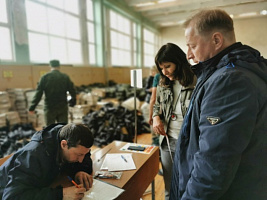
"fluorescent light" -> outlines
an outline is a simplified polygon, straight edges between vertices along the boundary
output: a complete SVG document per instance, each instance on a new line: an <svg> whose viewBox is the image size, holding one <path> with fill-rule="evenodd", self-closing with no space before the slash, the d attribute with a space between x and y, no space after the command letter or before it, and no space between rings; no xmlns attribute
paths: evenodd
<svg viewBox="0 0 267 200"><path fill-rule="evenodd" d="M134 5L137 7L143 7L148 6L155 5L155 2L146 2L148 3L142 3Z"/></svg>
<svg viewBox="0 0 267 200"><path fill-rule="evenodd" d="M174 22L165 22L161 23L161 26L171 26L177 24Z"/></svg>
<svg viewBox="0 0 267 200"><path fill-rule="evenodd" d="M263 10L259 13L262 15L267 15L267 10Z"/></svg>
<svg viewBox="0 0 267 200"><path fill-rule="evenodd" d="M158 3L163 3L172 2L176 0L159 0Z"/></svg>
<svg viewBox="0 0 267 200"><path fill-rule="evenodd" d="M187 20L179 20L181 21L177 21L177 24L181 25Z"/></svg>
<svg viewBox="0 0 267 200"><path fill-rule="evenodd" d="M161 23L161 26L172 26L177 25L181 25L187 20L181 20L179 21L175 21L165 22Z"/></svg>
<svg viewBox="0 0 267 200"><path fill-rule="evenodd" d="M152 2L141 3L134 5L137 7L142 7L154 5L157 3L164 3L176 1L177 0L161 0L157 1L152 1L154 2L150 1Z"/></svg>
<svg viewBox="0 0 267 200"><path fill-rule="evenodd" d="M257 14L256 12L251 12L249 13L244 13L239 15L239 17L246 17L258 15Z"/></svg>

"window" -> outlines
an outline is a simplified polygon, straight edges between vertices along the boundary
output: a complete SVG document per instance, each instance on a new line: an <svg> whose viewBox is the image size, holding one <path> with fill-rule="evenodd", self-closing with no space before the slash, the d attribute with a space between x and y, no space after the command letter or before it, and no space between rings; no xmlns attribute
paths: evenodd
<svg viewBox="0 0 267 200"><path fill-rule="evenodd" d="M3 23L8 23L7 12L6 0L0 0L0 11L1 9L0 16L0 22Z"/></svg>
<svg viewBox="0 0 267 200"><path fill-rule="evenodd" d="M10 61L14 60L13 55L12 43L11 36L10 24L8 20L7 3L6 5L7 1L5 0L0 0L0 36L1 34L0 41L0 61Z"/></svg>
<svg viewBox="0 0 267 200"><path fill-rule="evenodd" d="M95 32L94 17L94 13L93 4L92 0L87 0L87 33L88 41L89 63L92 64L96 64L96 55Z"/></svg>
<svg viewBox="0 0 267 200"><path fill-rule="evenodd" d="M131 66L133 65L133 61L132 57L133 53L132 40L131 42L132 34L132 24L130 20L115 12L111 10L109 10L109 34L110 38L109 39L110 43L111 63L112 66Z"/></svg>
<svg viewBox="0 0 267 200"><path fill-rule="evenodd" d="M37 0L26 0L26 11L28 31L29 42L30 60L32 62L47 62L51 59L58 59L61 63L78 64L83 64L82 51L82 46L80 26L79 5L77 0L56 0L58 1L50 0L45 1Z"/></svg>
<svg viewBox="0 0 267 200"><path fill-rule="evenodd" d="M106 64L109 66L114 66L141 67L145 62L145 66L151 66L153 63L156 46L157 35L150 31L146 30L142 33L143 21L126 12L124 8L118 8L114 5L105 1L91 0L28 0L15 4L16 1L0 0L0 62L8 62L19 63L23 62L38 63L47 63L52 59L58 59L63 64L85 65L89 64L91 65L102 66ZM103 5L106 9L106 13L102 13ZM142 35L144 35L144 40L141 42ZM21 48L21 44L27 44ZM104 22L105 28L101 23Z"/></svg>
<svg viewBox="0 0 267 200"><path fill-rule="evenodd" d="M152 32L144 28L143 31L143 37L144 43L143 41L144 62L144 66L146 67L150 67L154 65L154 59L156 51L157 45L156 35Z"/></svg>
<svg viewBox="0 0 267 200"><path fill-rule="evenodd" d="M133 23L133 29L132 34L133 32L132 36L133 34L133 66L137 66L137 40L138 42L137 37L136 23Z"/></svg>

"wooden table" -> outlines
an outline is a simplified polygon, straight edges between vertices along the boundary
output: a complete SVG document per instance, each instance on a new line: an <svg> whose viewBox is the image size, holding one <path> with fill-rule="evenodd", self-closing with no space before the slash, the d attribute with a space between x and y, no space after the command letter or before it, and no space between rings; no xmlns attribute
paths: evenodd
<svg viewBox="0 0 267 200"><path fill-rule="evenodd" d="M152 199L154 200L154 179L157 174L159 170L159 148L156 146L150 154L138 153L132 152L132 157L134 161L136 166L136 170L131 170L123 171L122 175L120 179L99 179L108 183L123 189L126 190L115 200L139 200L143 195L146 190L151 183L152 185ZM103 148L92 154L93 166L93 173L100 170L100 168L107 153L128 153L128 151L122 151L119 149L128 143L126 142L114 141ZM66 176L60 176L52 185L52 187L60 184L64 187L68 187L72 185Z"/></svg>
<svg viewBox="0 0 267 200"><path fill-rule="evenodd" d="M136 170L129 170L125 171L124 170L120 180L114 179L101 179L108 183L109 183L125 190L116 200L136 200L141 198L149 185L153 182L152 187L152 197L154 194L154 179L157 174L159 170L159 148L155 147L151 153L149 154L138 153L132 152L132 156L136 166ZM126 142L117 141L113 141L113 142L102 149L96 152L92 155L94 172L99 170L105 157L106 153L126 153L129 151L120 151L120 148L127 144ZM100 161L97 160L101 157Z"/></svg>

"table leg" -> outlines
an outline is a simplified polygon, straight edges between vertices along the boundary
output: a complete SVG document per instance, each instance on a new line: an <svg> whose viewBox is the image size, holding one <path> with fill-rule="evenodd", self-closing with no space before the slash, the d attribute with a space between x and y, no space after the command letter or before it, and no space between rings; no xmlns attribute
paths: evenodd
<svg viewBox="0 0 267 200"><path fill-rule="evenodd" d="M152 200L155 200L155 183L154 178L151 184L152 192Z"/></svg>

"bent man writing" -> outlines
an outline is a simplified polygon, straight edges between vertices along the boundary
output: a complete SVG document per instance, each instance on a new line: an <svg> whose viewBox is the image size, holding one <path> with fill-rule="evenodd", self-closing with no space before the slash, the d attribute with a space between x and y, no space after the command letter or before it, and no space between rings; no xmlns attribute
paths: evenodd
<svg viewBox="0 0 267 200"><path fill-rule="evenodd" d="M4 200L16 200L20 199L27 200L32 200L36 199L41 200L78 199L82 199L84 192L92 187L93 177L91 176L92 170L92 163L90 149L93 144L93 135L87 127L81 124L53 124L35 133L30 142L11 156L0 168L0 196ZM74 186L63 188L60 185L54 188L50 187L50 186L61 172L69 176L79 184L79 188Z"/></svg>

